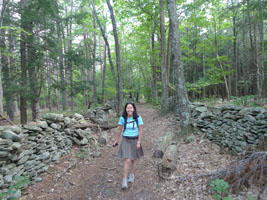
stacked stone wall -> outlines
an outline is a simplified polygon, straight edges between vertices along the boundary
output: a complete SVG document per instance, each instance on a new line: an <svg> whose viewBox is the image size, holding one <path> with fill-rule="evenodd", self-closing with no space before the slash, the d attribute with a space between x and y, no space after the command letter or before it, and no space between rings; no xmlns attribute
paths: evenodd
<svg viewBox="0 0 267 200"><path fill-rule="evenodd" d="M208 138L216 143L222 147L227 148L232 152L237 153L241 152L250 145L256 145L265 137L267 137L267 110L263 108L257 107L245 108L232 106L232 105L223 106L219 108L208 109L206 105L199 103L194 103L191 107L191 114L193 119L192 126L199 128L202 132L206 133Z"/></svg>
<svg viewBox="0 0 267 200"><path fill-rule="evenodd" d="M41 174L47 171L51 162L59 162L60 157L64 154L69 153L74 144L83 145L87 145L90 139L96 140L90 128L84 130L80 129L73 129L74 125L83 123L85 120L82 115L76 114L72 117L64 117L63 114L55 114L49 113L44 115L42 121L37 122L34 124L29 124L21 126L1 126L0 129L0 193L6 192L9 187L15 183L15 176L29 176L32 183L42 181Z"/></svg>

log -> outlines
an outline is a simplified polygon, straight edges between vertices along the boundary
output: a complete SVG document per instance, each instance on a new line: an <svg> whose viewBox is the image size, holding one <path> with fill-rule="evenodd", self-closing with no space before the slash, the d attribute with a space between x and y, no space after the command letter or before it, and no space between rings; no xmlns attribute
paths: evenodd
<svg viewBox="0 0 267 200"><path fill-rule="evenodd" d="M106 125L92 124L82 124L73 126L75 129L82 128L80 129L91 128L96 127L96 128L100 127L98 128L108 129L117 128L118 125L116 124L110 125Z"/></svg>
<svg viewBox="0 0 267 200"><path fill-rule="evenodd" d="M173 144L169 145L164 153L163 159L162 160L158 165L158 172L159 178L164 179L168 179L172 173L176 170L177 170L178 152L178 149L177 144Z"/></svg>
<svg viewBox="0 0 267 200"><path fill-rule="evenodd" d="M106 145L107 143L108 138L107 140L108 136L108 135L106 131L103 131L101 134L100 138L99 136L99 144Z"/></svg>
<svg viewBox="0 0 267 200"><path fill-rule="evenodd" d="M164 136L159 137L153 140L154 148L155 151L154 152L153 157L160 158L162 158L164 154L164 153L170 144L171 144L175 137L175 133L171 132L167 132Z"/></svg>

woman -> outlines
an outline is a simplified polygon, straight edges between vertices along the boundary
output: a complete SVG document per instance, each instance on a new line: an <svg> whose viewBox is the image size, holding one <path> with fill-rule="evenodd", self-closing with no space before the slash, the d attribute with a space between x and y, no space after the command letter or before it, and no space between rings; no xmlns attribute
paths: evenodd
<svg viewBox="0 0 267 200"><path fill-rule="evenodd" d="M142 131L143 123L141 116L138 116L135 104L133 103L126 103L123 113L119 120L118 125L119 125L118 129L118 133L114 142L113 146L117 146L119 138L121 134L123 135L122 142L119 149L118 153L118 157L125 159L123 170L122 190L128 188L128 186L127 182L133 183L134 181L134 174L135 170L136 162L137 159L144 155L141 144ZM127 180L130 163L131 163L131 166L129 178Z"/></svg>

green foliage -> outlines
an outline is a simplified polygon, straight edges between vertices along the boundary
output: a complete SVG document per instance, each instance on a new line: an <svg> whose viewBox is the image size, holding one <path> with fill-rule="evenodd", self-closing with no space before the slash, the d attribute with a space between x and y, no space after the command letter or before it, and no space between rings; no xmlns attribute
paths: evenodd
<svg viewBox="0 0 267 200"><path fill-rule="evenodd" d="M78 153L77 151L75 155L77 155L75 156L83 160L88 160L89 158L90 149L88 148L84 148L80 147Z"/></svg>
<svg viewBox="0 0 267 200"><path fill-rule="evenodd" d="M228 194L228 190L227 190L229 186L229 184L222 179L217 179L213 181L212 181L210 185L212 187L213 191L214 195L213 193L213 198L216 200L233 200L233 198L231 197L223 197L226 196Z"/></svg>
<svg viewBox="0 0 267 200"><path fill-rule="evenodd" d="M7 192L5 193L0 193L0 199L3 198L8 198L13 200L17 200L18 199L12 196L19 190L17 189L20 189L27 186L31 181L30 180L29 176L15 176L15 184L9 187Z"/></svg>
<svg viewBox="0 0 267 200"><path fill-rule="evenodd" d="M238 97L232 96L230 97L234 104L238 106L248 106L253 107L257 106L257 101L256 103L257 95L247 95L249 96Z"/></svg>

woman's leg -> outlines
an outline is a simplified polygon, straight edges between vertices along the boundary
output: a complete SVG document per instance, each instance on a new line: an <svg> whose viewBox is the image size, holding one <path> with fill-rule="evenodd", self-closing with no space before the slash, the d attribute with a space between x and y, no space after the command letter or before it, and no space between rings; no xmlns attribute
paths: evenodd
<svg viewBox="0 0 267 200"><path fill-rule="evenodd" d="M136 160L132 160L131 163L132 163L130 173L133 174L135 173Z"/></svg>
<svg viewBox="0 0 267 200"><path fill-rule="evenodd" d="M123 178L126 179L127 179L129 167L131 160L128 158L126 158L124 163L123 174Z"/></svg>

